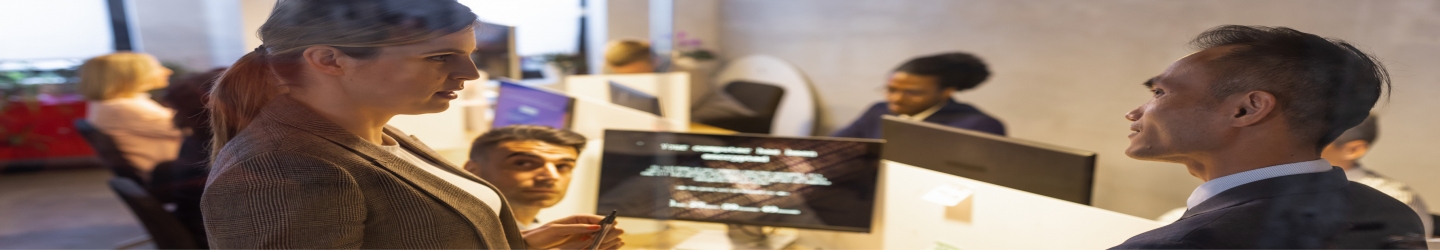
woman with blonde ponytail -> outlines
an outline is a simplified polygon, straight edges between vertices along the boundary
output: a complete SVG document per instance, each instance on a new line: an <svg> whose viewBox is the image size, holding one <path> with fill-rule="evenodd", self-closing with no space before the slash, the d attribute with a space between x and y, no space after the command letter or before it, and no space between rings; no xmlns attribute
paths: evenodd
<svg viewBox="0 0 1440 250"><path fill-rule="evenodd" d="M210 245L217 248L477 248L582 248L602 217L591 215L571 216L525 232L519 231L508 204L492 185L441 159L422 143L385 123L395 115L443 112L466 81L481 77L469 55L476 47L474 32L476 15L455 0L281 0L259 32L263 45L241 58L219 78L210 94L213 133L212 170L201 204ZM624 245L615 235L603 239L602 248L611 249Z"/></svg>

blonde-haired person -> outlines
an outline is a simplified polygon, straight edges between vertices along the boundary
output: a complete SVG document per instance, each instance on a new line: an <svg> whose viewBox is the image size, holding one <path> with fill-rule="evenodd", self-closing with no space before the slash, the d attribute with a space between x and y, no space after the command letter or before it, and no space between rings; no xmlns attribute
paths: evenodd
<svg viewBox="0 0 1440 250"><path fill-rule="evenodd" d="M618 74L651 73L655 72L654 56L649 43L641 40L625 39L612 41L607 44L604 54L606 68L609 73Z"/></svg>
<svg viewBox="0 0 1440 250"><path fill-rule="evenodd" d="M124 52L95 57L85 61L79 71L79 91L88 101L86 120L104 133L112 137L126 160L136 167L142 182L148 182L156 164L176 159L183 133L172 125L174 112L151 99L148 91L166 87L172 71L162 66L155 58L145 54Z"/></svg>
<svg viewBox="0 0 1440 250"><path fill-rule="evenodd" d="M481 77L469 55L475 50L474 26L477 18L469 8L453 0L309 0L280 2L258 32L263 45L239 59L220 78L210 93L214 150L211 174L201 204L210 245L217 248L381 248L396 249L447 248L452 249L581 248L602 217L596 215L575 215L523 232L518 229L509 205L494 186L441 159L424 144L386 124L394 115L434 113L447 109L464 82ZM609 235L601 248L616 248L624 243Z"/></svg>

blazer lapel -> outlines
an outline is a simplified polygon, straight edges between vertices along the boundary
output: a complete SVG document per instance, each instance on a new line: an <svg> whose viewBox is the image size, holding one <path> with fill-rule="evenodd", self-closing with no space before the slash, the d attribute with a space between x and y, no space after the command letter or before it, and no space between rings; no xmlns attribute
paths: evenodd
<svg viewBox="0 0 1440 250"><path fill-rule="evenodd" d="M371 162L375 165L390 172L417 189L439 201L467 219L475 230L476 235L484 240L483 245L491 249L510 248L504 232L483 232L481 228L504 228L498 218L502 218L500 212L492 210L476 197L408 162L370 142L364 140L316 114L306 106L285 96L275 98L263 111L262 114L282 123L293 126L316 135L348 149ZM386 127L386 133L419 156L436 163L439 168L455 173L455 167L441 160L428 150L415 150L419 144L409 140L408 135L401 135L392 128ZM499 190L469 174L457 173L457 175L480 182L493 190ZM497 215L493 219L487 215Z"/></svg>

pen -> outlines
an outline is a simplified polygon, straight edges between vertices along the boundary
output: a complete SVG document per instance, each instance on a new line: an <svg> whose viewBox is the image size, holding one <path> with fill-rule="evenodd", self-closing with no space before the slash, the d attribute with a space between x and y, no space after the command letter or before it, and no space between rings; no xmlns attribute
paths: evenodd
<svg viewBox="0 0 1440 250"><path fill-rule="evenodd" d="M600 229L592 234L592 240L585 249L598 249L603 240L608 233L613 227L616 214L616 210L612 210L610 214L600 221L599 224L601 227Z"/></svg>

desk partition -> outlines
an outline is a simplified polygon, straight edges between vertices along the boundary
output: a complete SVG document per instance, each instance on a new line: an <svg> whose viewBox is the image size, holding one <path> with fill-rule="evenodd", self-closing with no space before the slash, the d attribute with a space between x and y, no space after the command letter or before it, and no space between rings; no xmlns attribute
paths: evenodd
<svg viewBox="0 0 1440 250"><path fill-rule="evenodd" d="M874 232L870 234L828 232L801 230L799 244L819 248L872 249L1104 249L1117 245L1132 236L1163 225L1155 221L995 185L894 162L886 161L881 173L881 185Z"/></svg>

